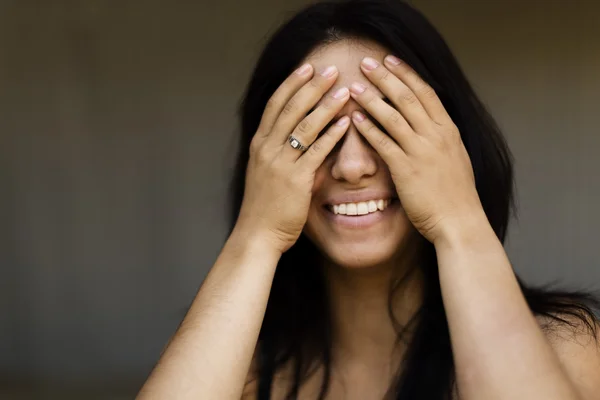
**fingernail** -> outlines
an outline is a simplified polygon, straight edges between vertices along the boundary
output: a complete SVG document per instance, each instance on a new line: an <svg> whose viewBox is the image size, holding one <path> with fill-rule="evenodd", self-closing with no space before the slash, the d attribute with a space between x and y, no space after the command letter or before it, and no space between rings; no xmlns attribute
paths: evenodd
<svg viewBox="0 0 600 400"><path fill-rule="evenodd" d="M353 114L353 119L358 122L361 122L365 120L365 115L358 111L355 111Z"/></svg>
<svg viewBox="0 0 600 400"><path fill-rule="evenodd" d="M385 60L389 62L390 64L395 65L399 65L401 62L402 61L398 58L392 55L387 55L389 56L386 56Z"/></svg>
<svg viewBox="0 0 600 400"><path fill-rule="evenodd" d="M325 77L329 77L333 76L336 70L336 67L334 66L330 66L321 72L321 75Z"/></svg>
<svg viewBox="0 0 600 400"><path fill-rule="evenodd" d="M349 120L350 119L346 116L345 116L341 118L336 122L337 127L338 126L344 126L348 124Z"/></svg>
<svg viewBox="0 0 600 400"><path fill-rule="evenodd" d="M366 89L366 86L362 84L356 82L351 85L351 90L353 93L358 95L363 93Z"/></svg>
<svg viewBox="0 0 600 400"><path fill-rule="evenodd" d="M341 99L345 98L348 94L348 89L345 87L341 87L343 88L338 89L333 96L333 97L337 99Z"/></svg>
<svg viewBox="0 0 600 400"><path fill-rule="evenodd" d="M311 65L307 63L303 65L296 70L295 73L299 75L303 75L307 73L308 73L309 69L310 71Z"/></svg>
<svg viewBox="0 0 600 400"><path fill-rule="evenodd" d="M368 70L372 70L378 67L379 65L379 63L374 59L369 57L365 57L362 61L363 66Z"/></svg>

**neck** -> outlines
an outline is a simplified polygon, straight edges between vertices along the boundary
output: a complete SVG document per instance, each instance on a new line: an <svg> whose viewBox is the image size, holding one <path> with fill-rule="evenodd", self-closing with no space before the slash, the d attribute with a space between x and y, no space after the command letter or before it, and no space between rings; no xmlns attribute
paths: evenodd
<svg viewBox="0 0 600 400"><path fill-rule="evenodd" d="M390 293L394 279L401 278L409 271L410 264L406 256L383 264L363 269L350 269L332 265L326 266L326 271L330 298L334 347L333 352L334 362L345 365L354 365L374 371L383 368L392 372L399 363L405 348L398 340L398 333L390 314ZM417 311L421 303L421 278L418 269L410 273L395 290L391 303L394 316L400 327L405 326ZM389 361L390 365L385 364Z"/></svg>

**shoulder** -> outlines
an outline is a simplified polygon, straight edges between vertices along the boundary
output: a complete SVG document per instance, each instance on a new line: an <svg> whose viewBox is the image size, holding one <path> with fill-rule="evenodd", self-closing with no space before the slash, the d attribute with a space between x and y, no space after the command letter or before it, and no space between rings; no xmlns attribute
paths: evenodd
<svg viewBox="0 0 600 400"><path fill-rule="evenodd" d="M548 317L536 317L548 341L554 350L565 371L573 383L579 390L585 400L595 398L600 390L600 321L589 318L584 320L568 315L558 315L565 322L557 321Z"/></svg>

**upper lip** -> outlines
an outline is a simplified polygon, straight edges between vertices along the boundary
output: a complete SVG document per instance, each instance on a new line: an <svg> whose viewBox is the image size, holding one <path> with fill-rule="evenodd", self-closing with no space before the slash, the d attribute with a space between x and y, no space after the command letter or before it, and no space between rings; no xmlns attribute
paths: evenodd
<svg viewBox="0 0 600 400"><path fill-rule="evenodd" d="M336 205L346 203L351 203L366 202L366 201L383 199L385 200L397 197L395 193L388 190L382 190L368 189L370 190L365 190L353 192L349 192L341 193L329 196L325 200L325 205Z"/></svg>

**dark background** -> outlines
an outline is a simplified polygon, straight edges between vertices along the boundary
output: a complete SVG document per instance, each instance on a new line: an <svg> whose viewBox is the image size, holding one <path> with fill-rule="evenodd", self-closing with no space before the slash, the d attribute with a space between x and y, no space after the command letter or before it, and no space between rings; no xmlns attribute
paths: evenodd
<svg viewBox="0 0 600 400"><path fill-rule="evenodd" d="M133 398L176 327L225 239L225 193L235 153L235 110L264 37L305 1L261 0L241 2L231 0L188 2L118 0L0 0L0 329L0 399ZM529 282L540 283L559 280L570 288L598 289L600 273L597 259L600 193L600 139L598 121L600 82L600 1L519 1L417 0L412 2L432 20L448 41L470 79L503 128L516 158L520 221L512 224L507 249L517 271Z"/></svg>

